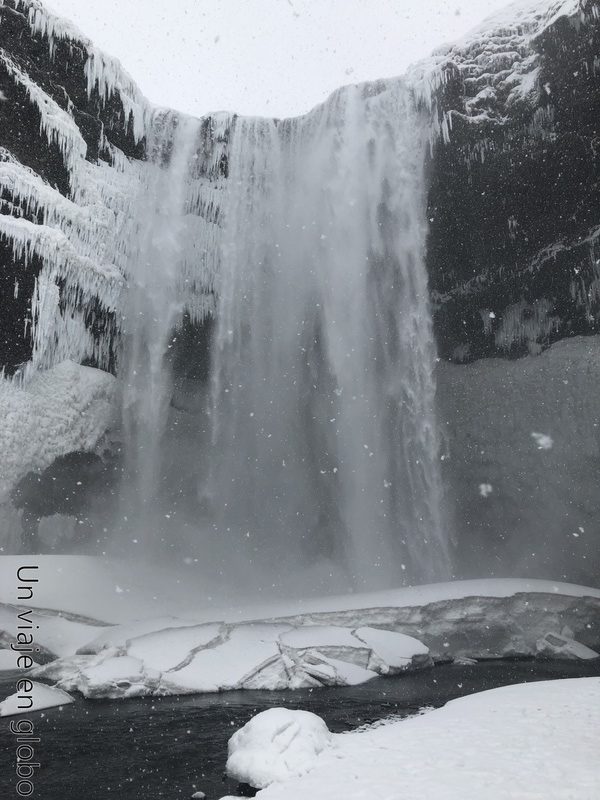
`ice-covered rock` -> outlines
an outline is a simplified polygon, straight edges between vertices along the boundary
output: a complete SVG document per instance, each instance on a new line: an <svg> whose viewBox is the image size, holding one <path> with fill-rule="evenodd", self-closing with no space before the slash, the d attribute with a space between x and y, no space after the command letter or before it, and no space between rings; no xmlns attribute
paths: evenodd
<svg viewBox="0 0 600 800"><path fill-rule="evenodd" d="M571 638L550 632L536 642L536 646L539 654L562 658L577 660L587 660L600 658L600 654L590 648Z"/></svg>
<svg viewBox="0 0 600 800"><path fill-rule="evenodd" d="M0 427L0 450L2 457L0 468L0 503L7 501L10 490L18 479L30 470L46 469L58 456L77 450L92 451L108 428L113 417L116 386L116 379L106 372L77 364L67 360L50 369L37 373L23 384L0 375L0 413L3 423Z"/></svg>
<svg viewBox="0 0 600 800"><path fill-rule="evenodd" d="M30 685L24 686L21 691L8 696L0 705L0 717L22 714L65 705L74 702L74 698L60 688L52 687L30 680Z"/></svg>
<svg viewBox="0 0 600 800"><path fill-rule="evenodd" d="M258 714L232 736L228 745L227 773L230 777L258 789L263 788L276 781L281 781L304 774L311 769L318 755L331 745L332 736L324 721L316 715L309 712L279 708L272 708Z"/></svg>

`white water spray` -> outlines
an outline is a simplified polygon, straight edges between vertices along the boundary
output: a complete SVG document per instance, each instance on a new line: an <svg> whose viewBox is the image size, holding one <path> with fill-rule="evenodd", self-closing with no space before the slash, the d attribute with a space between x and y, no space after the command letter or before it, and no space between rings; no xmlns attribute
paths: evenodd
<svg viewBox="0 0 600 800"><path fill-rule="evenodd" d="M129 308L123 325L125 336L125 375L123 389L123 421L125 448L125 476L122 508L123 516L135 518L135 528L147 536L160 534L156 503L164 477L161 473L161 450L167 422L172 390L172 380L167 355L173 330L179 324L183 310L178 288L186 242L186 199L192 161L198 145L201 121L167 112L158 112L154 119L148 149L149 165L147 182L142 183L137 209L139 225L128 268L128 286Z"/></svg>
<svg viewBox="0 0 600 800"><path fill-rule="evenodd" d="M274 566L326 560L343 567L356 586L402 582L404 568L411 579L446 578L449 568L447 537L443 530L438 438L434 409L434 348L424 257L426 222L425 151L430 130L415 109L410 91L399 80L339 90L330 100L305 117L292 120L236 119L229 154L229 196L226 213L213 358L212 405L213 439L210 490L219 533L233 549L245 545L247 557Z"/></svg>

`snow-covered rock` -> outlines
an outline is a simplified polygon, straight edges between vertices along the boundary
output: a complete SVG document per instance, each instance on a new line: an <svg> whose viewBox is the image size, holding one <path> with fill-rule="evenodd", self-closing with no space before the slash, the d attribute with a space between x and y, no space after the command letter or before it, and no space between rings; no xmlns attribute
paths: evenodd
<svg viewBox="0 0 600 800"><path fill-rule="evenodd" d="M31 683L32 689L25 694L17 692L7 697L0 704L0 717L13 716L11 715L22 714L54 707L59 707L74 702L74 698L61 689L32 681ZM33 702L29 703L29 696Z"/></svg>
<svg viewBox="0 0 600 800"><path fill-rule="evenodd" d="M281 708L272 708L258 714L232 736L228 744L227 774L232 778L256 788L263 788L277 781L284 781L294 776L302 775L312 768L318 755L331 745L332 735L323 720L311 712Z"/></svg>
<svg viewBox="0 0 600 800"><path fill-rule="evenodd" d="M72 451L94 449L113 419L116 388L116 379L106 372L66 360L49 369L35 374L23 383L0 376L0 452L2 456L0 467L0 503L7 501L9 493L16 481L27 472L46 468L59 456ZM0 529L0 535L9 533Z"/></svg>

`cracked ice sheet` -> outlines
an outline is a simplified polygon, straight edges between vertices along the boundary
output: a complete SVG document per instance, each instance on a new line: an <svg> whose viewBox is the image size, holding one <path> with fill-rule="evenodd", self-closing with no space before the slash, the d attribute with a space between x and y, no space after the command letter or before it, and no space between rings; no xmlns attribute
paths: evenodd
<svg viewBox="0 0 600 800"><path fill-rule="evenodd" d="M340 797L346 800L424 798L442 798L448 800L590 800L600 797L600 760L597 753L600 736L600 678L582 678L513 685L476 694L450 702L442 708L407 720L391 721L373 728L333 736L333 745L316 756L309 774L272 784L257 794L257 800L327 800ZM256 764L257 776L264 786L264 764Z"/></svg>
<svg viewBox="0 0 600 800"><path fill-rule="evenodd" d="M238 688L270 661L281 658L278 640L281 634L290 630L290 626L267 624L248 624L233 629L225 642L216 647L202 650L196 653L188 665L179 670L163 674L162 683L165 689L177 692L210 692Z"/></svg>
<svg viewBox="0 0 600 800"><path fill-rule="evenodd" d="M421 642L413 637L401 633L388 631L369 627L363 627L354 631L354 636L364 643L392 669L402 669L410 665L414 656L419 655L425 656L429 654L429 648Z"/></svg>
<svg viewBox="0 0 600 800"><path fill-rule="evenodd" d="M109 651L100 657L93 659L91 664L84 664L80 670L76 668L62 676L59 683L60 687L69 691L80 691L86 698L118 698L137 697L152 694L158 684L160 677L160 673L147 667L138 659L128 656L116 656ZM50 670L54 667L51 663Z"/></svg>
<svg viewBox="0 0 600 800"><path fill-rule="evenodd" d="M335 659L337 677L348 685L353 685L371 679L376 673L383 674L410 666L414 655L429 655L429 649L416 638L393 631L365 627L355 630L349 627L309 625L301 625L281 636L281 644L287 648L292 648L302 653L310 649L318 652L321 657L326 656L329 664ZM354 665L352 670L346 669L341 672L338 665L343 662L347 665Z"/></svg>
<svg viewBox="0 0 600 800"><path fill-rule="evenodd" d="M188 665L184 662L195 660L195 651L221 642L225 627L218 623L214 623L155 632L134 639L130 642L127 650L128 654L142 661L146 667L163 672L180 667L173 675L177 675Z"/></svg>
<svg viewBox="0 0 600 800"><path fill-rule="evenodd" d="M409 666L413 654L428 653L428 649L418 641L402 634L362 628L363 639L353 636L350 629L328 626L296 629L284 624L259 623L234 626L215 623L160 630L128 639L116 645L123 638L110 630L79 650L80 654L55 661L35 671L35 677L58 681L61 687L69 691L79 690L86 696L114 698L148 694L178 694L222 691L236 689L278 690L324 686L351 686L366 682L399 666ZM371 636L391 655L389 664L363 640ZM131 633L135 626L124 626L121 630Z"/></svg>
<svg viewBox="0 0 600 800"><path fill-rule="evenodd" d="M130 640L141 639L147 635L160 636L166 632L175 635L175 629L184 628L193 628L198 627L192 622L179 619L175 617L159 617L141 620L125 624L106 627L92 640L88 639L80 647L80 652L85 654L98 653L105 648L124 648Z"/></svg>

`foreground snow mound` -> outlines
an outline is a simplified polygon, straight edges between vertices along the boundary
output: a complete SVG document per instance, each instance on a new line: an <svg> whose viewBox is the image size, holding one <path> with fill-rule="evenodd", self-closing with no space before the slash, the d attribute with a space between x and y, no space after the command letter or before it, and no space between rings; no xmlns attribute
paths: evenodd
<svg viewBox="0 0 600 800"><path fill-rule="evenodd" d="M600 795L600 760L598 756L598 742L600 738L600 678L584 678L514 685L484 692L450 702L445 707L407 720L395 721L365 730L331 736L331 745L314 758L309 773L272 784L257 795L258 800L363 800L402 800L411 798L430 798L438 800L596 800Z"/></svg>
<svg viewBox="0 0 600 800"><path fill-rule="evenodd" d="M16 693L9 696L0 704L0 717L22 714L54 707L62 706L74 702L74 698L64 691L60 689L36 682L32 682L32 690L26 694L22 693ZM32 703L30 704L28 697L32 698Z"/></svg>
<svg viewBox="0 0 600 800"><path fill-rule="evenodd" d="M313 767L318 755L332 744L332 735L324 721L316 715L309 712L279 708L272 708L258 714L232 736L228 745L227 775L254 788L263 788L276 781L283 781L303 774Z"/></svg>

